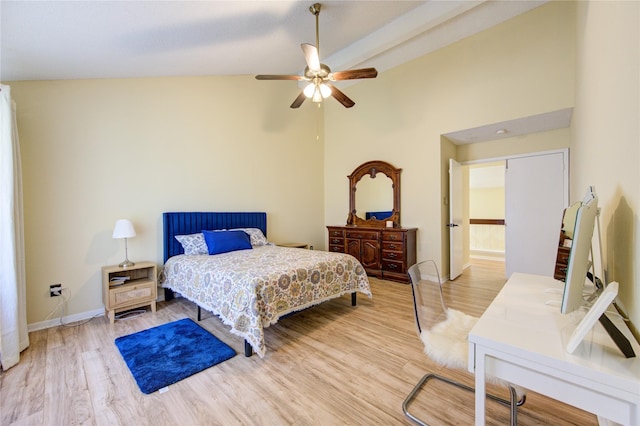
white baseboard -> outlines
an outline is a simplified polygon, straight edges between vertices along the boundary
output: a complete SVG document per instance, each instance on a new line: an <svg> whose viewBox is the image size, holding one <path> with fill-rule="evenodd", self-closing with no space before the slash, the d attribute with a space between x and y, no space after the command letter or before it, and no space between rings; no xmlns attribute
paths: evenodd
<svg viewBox="0 0 640 426"><path fill-rule="evenodd" d="M475 259L488 260L505 261L505 253L502 251L480 250L470 250L470 258Z"/></svg>
<svg viewBox="0 0 640 426"><path fill-rule="evenodd" d="M28 331L30 332L49 328L54 327L61 325L89 319L98 316L104 315L104 309L96 309L96 310L70 315L63 317L59 317L44 321L30 324L28 324Z"/></svg>

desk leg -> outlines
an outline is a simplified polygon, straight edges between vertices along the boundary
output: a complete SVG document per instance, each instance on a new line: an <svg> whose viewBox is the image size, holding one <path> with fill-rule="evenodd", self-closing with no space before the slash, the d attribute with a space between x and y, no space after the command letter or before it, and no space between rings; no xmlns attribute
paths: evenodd
<svg viewBox="0 0 640 426"><path fill-rule="evenodd" d="M485 408L486 398L485 375L485 361L486 355L478 345L476 345L475 350L475 426L485 426Z"/></svg>

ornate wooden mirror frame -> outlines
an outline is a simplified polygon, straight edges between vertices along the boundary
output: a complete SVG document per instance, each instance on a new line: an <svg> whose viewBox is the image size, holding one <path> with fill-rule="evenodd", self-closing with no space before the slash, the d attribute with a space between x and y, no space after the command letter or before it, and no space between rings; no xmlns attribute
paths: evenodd
<svg viewBox="0 0 640 426"><path fill-rule="evenodd" d="M400 227L400 174L402 169L397 169L387 162L381 161L371 161L363 164L356 168L351 175L348 176L350 188L349 213L347 221L347 225L358 226L362 226L385 227L387 221L393 221L394 227ZM357 216L356 205L356 198L357 184L363 176L368 175L374 179L378 173L382 173L392 180L393 202L392 216L379 221L377 218L365 219Z"/></svg>

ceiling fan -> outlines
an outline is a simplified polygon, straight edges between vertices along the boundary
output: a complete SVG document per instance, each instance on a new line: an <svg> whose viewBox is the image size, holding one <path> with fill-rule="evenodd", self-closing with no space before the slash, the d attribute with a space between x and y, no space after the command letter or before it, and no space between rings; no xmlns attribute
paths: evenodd
<svg viewBox="0 0 640 426"><path fill-rule="evenodd" d="M311 98L312 101L317 103L322 102L324 98L332 96L345 107L350 108L356 103L330 82L335 81L368 78L375 78L378 71L374 68L366 68L354 70L332 72L327 65L320 63L319 54L319 16L321 8L321 3L316 3L309 7L310 12L316 17L316 45L305 43L301 45L307 65L303 75L256 75L255 79L262 80L290 80L307 81L309 83L292 103L290 108L299 108L306 98Z"/></svg>

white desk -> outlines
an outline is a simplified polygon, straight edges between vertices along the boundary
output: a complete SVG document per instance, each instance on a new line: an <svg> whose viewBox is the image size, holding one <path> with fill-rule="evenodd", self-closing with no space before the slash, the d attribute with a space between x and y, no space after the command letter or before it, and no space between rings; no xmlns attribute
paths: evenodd
<svg viewBox="0 0 640 426"><path fill-rule="evenodd" d="M485 425L485 375L486 373L621 424L633 426L640 426L640 345L632 341L637 357L627 360L598 322L572 355L565 351L566 344L575 326L584 314L577 312L563 316L558 304L545 305L548 300L561 300L561 294L551 294L544 291L548 288L560 288L561 283L549 277L516 273L512 276L469 334L469 371L475 374L476 391L475 410L475 425ZM630 331L626 330L627 337L631 337Z"/></svg>

